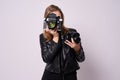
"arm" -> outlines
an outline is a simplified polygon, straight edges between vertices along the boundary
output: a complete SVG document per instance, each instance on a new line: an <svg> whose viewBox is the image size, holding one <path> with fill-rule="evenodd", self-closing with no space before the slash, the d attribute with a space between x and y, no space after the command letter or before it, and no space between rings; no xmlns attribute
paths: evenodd
<svg viewBox="0 0 120 80"><path fill-rule="evenodd" d="M51 63L54 59L57 54L56 54L58 50L59 46L58 43L57 43L52 40L48 42L45 42L45 37L44 39L43 35L42 33L39 37L40 42L41 50L42 57L44 62L49 63Z"/></svg>
<svg viewBox="0 0 120 80"><path fill-rule="evenodd" d="M75 56L77 61L81 62L85 60L85 57L82 45L81 44L81 38L79 43L74 43L76 42L72 39L74 38L71 38L71 41L67 40L64 42L74 50ZM71 31L71 33L76 32L78 32L74 29L71 29L70 33ZM79 36L79 38L80 38L80 37Z"/></svg>
<svg viewBox="0 0 120 80"><path fill-rule="evenodd" d="M85 57L83 49L80 43L80 49L76 54L75 52L76 58L76 60L79 62L83 62L85 59Z"/></svg>

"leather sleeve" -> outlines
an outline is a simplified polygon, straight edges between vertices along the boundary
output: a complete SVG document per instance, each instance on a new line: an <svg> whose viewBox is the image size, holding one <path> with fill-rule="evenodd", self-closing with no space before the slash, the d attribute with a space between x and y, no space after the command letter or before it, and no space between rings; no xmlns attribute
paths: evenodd
<svg viewBox="0 0 120 80"><path fill-rule="evenodd" d="M83 62L85 60L85 56L83 48L81 44L81 37L80 40L80 48L81 48L79 52L80 53L75 53L76 57L76 60L79 62ZM71 29L71 32L77 32L77 30L73 29Z"/></svg>
<svg viewBox="0 0 120 80"><path fill-rule="evenodd" d="M57 54L58 48L59 48L58 43L56 43L53 41L52 40L48 42L46 42L44 36L43 38L43 34L42 33L39 37L40 44L41 48L41 54L43 55L41 55L43 59L44 62L47 63L51 63L54 59Z"/></svg>
<svg viewBox="0 0 120 80"><path fill-rule="evenodd" d="M85 59L85 57L83 49L81 45L80 43L81 49L79 53L76 53L76 58L78 62L83 62Z"/></svg>

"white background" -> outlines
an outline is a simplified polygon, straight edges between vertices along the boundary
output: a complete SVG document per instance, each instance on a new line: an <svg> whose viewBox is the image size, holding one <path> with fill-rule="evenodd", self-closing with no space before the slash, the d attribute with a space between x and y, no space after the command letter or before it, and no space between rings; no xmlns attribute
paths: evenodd
<svg viewBox="0 0 120 80"><path fill-rule="evenodd" d="M42 33L43 25L43 17L45 9L48 5L53 4L59 6L62 10L65 16L65 23L66 27L71 27L77 29L77 31L81 34L82 44L85 52L86 60L82 63L80 63L81 68L78 72L78 80L120 80L120 47L120 0L0 0L0 80L40 80L42 76L44 69L45 64L42 60L41 55L39 41L39 34Z"/></svg>

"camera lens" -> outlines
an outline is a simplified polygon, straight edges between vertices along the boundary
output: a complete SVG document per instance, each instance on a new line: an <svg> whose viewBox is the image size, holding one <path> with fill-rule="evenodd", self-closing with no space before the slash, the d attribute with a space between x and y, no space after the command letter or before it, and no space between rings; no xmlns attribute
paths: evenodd
<svg viewBox="0 0 120 80"><path fill-rule="evenodd" d="M54 29L56 26L56 22L52 21L49 22L49 27L50 29Z"/></svg>
<svg viewBox="0 0 120 80"><path fill-rule="evenodd" d="M71 39L72 37L75 43L79 43L80 41L79 35L80 37L79 33L75 32L71 33L67 33L66 39L70 41L71 41Z"/></svg>
<svg viewBox="0 0 120 80"><path fill-rule="evenodd" d="M74 33L72 37L73 37L73 40L77 43L79 43L80 42L79 33Z"/></svg>

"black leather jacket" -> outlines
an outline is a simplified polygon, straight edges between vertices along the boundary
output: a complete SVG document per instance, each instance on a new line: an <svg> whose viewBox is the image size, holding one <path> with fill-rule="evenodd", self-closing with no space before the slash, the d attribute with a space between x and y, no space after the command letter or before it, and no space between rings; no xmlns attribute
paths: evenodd
<svg viewBox="0 0 120 80"><path fill-rule="evenodd" d="M65 72L63 73L68 73L74 71L75 71L80 68L78 62L81 62L85 60L84 52L82 47L80 43L81 49L79 53L76 53L74 50L64 43L61 45L59 42L60 42L60 41L57 43L56 43L52 40L48 42L46 42L44 36L43 38L43 34L40 34L39 38L40 42L41 50L41 55L44 62L47 63L45 69L45 70L56 73L60 73L60 71ZM69 29L68 33L69 32L75 32L77 31L73 29ZM65 40L66 35L65 34L63 41L64 42ZM61 57L61 55L63 56L65 57ZM61 66L60 64L61 62Z"/></svg>

